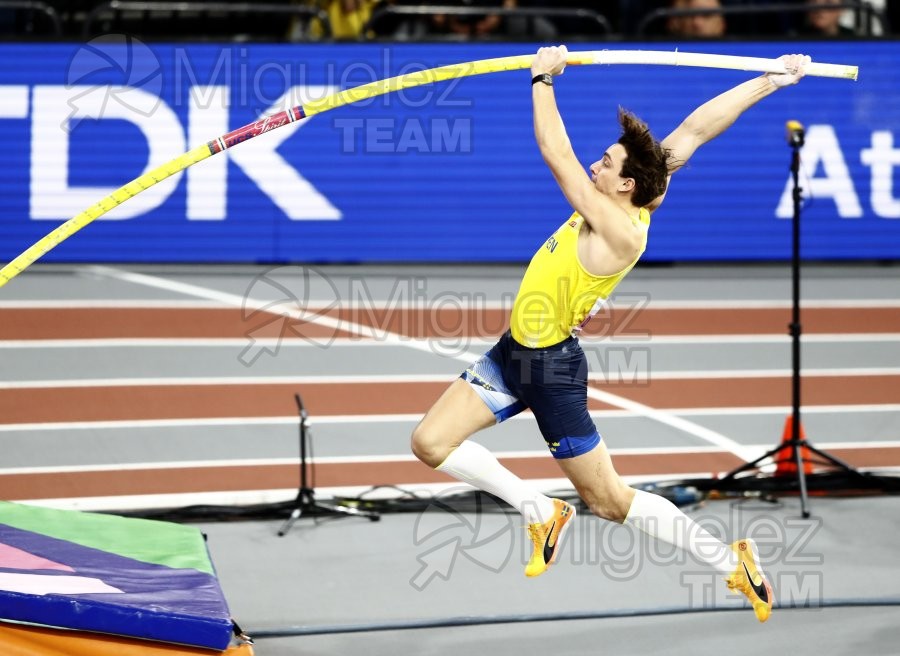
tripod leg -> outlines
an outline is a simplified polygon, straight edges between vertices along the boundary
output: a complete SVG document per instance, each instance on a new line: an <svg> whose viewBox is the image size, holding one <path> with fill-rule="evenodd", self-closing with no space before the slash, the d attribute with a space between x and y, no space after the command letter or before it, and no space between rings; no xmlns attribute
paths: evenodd
<svg viewBox="0 0 900 656"><path fill-rule="evenodd" d="M855 469L850 465L842 460L815 447L810 445L804 439L803 445L809 452L814 454L836 467L860 476L864 476L866 475Z"/></svg>
<svg viewBox="0 0 900 656"><path fill-rule="evenodd" d="M793 453L796 464L799 485L800 489L801 509L802 518L806 519L810 517L810 513L808 509L808 496L802 450L797 443L793 443Z"/></svg>
<svg viewBox="0 0 900 656"><path fill-rule="evenodd" d="M381 515L376 512L366 511L349 507L325 505L316 502L314 490L306 484L308 479L307 444L309 437L307 429L307 414L299 393L295 395L300 417L299 443L300 451L300 486L292 513L278 532L278 536L284 536L295 522L306 510L308 515L315 517L323 514L342 515L353 515L367 517L372 521L378 521Z"/></svg>
<svg viewBox="0 0 900 656"><path fill-rule="evenodd" d="M315 508L318 510L335 514L343 514L355 516L366 517L370 519L370 521L380 521L380 514L374 511L369 511L356 508L338 505L325 505L316 503Z"/></svg>
<svg viewBox="0 0 900 656"><path fill-rule="evenodd" d="M759 464L768 459L775 460L776 455L786 447L783 443L763 454L754 460L741 465L724 476L720 480L724 482L732 480L739 474L751 470L758 469Z"/></svg>
<svg viewBox="0 0 900 656"><path fill-rule="evenodd" d="M283 537L290 529L297 519L299 519L302 513L302 508L298 506L293 510L291 514L282 526L277 533L279 537Z"/></svg>

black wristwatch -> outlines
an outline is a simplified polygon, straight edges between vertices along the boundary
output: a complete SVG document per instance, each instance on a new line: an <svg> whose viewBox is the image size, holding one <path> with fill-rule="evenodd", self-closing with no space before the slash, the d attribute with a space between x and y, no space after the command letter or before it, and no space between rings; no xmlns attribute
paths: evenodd
<svg viewBox="0 0 900 656"><path fill-rule="evenodd" d="M544 73L536 75L532 79L532 85L541 82L549 86L553 86L553 76L548 73Z"/></svg>

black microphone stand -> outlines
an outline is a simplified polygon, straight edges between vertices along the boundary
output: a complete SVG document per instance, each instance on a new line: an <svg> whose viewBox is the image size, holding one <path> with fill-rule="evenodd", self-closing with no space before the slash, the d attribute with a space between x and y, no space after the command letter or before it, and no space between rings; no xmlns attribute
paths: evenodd
<svg viewBox="0 0 900 656"><path fill-rule="evenodd" d="M865 476L843 461L814 447L801 435L800 410L801 375L800 359L801 353L800 340L802 329L800 317L800 212L802 197L802 189L799 185L800 151L804 144L805 136L803 128L797 121L789 121L787 125L788 133L788 142L792 150L791 169L793 184L792 267L792 318L788 328L792 341L792 412L790 438L751 462L742 465L721 478L718 484L734 482L736 475L749 470L759 469L760 462L771 459L776 463L795 461L801 502L801 513L803 518L809 518L807 482L804 467L804 452L817 455L822 460L817 463L832 466L860 476ZM787 450L788 454L780 458L775 457Z"/></svg>
<svg viewBox="0 0 900 656"><path fill-rule="evenodd" d="M379 513L345 506L325 504L315 501L315 491L309 486L308 479L307 446L309 435L307 424L308 416L300 395L295 393L295 397L300 417L300 430L299 434L300 452L300 485L291 514L278 532L278 536L285 536L296 520L303 516L320 516L324 515L339 516L359 516L366 517L373 521L377 521L381 518Z"/></svg>

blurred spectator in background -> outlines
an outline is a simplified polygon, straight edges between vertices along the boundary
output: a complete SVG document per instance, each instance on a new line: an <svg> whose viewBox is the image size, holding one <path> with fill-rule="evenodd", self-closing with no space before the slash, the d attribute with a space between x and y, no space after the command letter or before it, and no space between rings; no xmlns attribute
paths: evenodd
<svg viewBox="0 0 900 656"><path fill-rule="evenodd" d="M799 34L810 36L832 37L853 36L855 31L851 28L841 24L841 17L845 10L841 9L810 9L806 14L799 30ZM838 0L806 0L806 5L812 8L821 5L833 4Z"/></svg>
<svg viewBox="0 0 900 656"><path fill-rule="evenodd" d="M16 35L17 31L16 13L14 9L2 9L0 12L0 36L4 37L4 38Z"/></svg>
<svg viewBox="0 0 900 656"><path fill-rule="evenodd" d="M423 0L384 0L376 5L372 12L373 18L368 33L363 36L367 38L387 38L402 41L413 41L426 39L430 32L430 19L428 15L415 15L396 13L381 10L393 7L408 6L419 6L428 4Z"/></svg>
<svg viewBox="0 0 900 656"><path fill-rule="evenodd" d="M332 32L332 38L342 40L358 39L362 35L362 31L369 19L375 6L379 4L379 0L310 0L297 3L307 5L324 10L327 14ZM310 21L299 19L294 19L289 28L287 38L291 41L299 41L309 39L320 39L327 36L325 28L317 18Z"/></svg>
<svg viewBox="0 0 900 656"><path fill-rule="evenodd" d="M493 34L502 34L505 30L505 22L504 17L496 14L492 15L479 15L463 16L448 14L436 14L431 18L434 33L456 35L462 37L484 37ZM450 2L445 4L458 4L463 7L492 7L508 9L517 8L517 0L461 0L456 3Z"/></svg>
<svg viewBox="0 0 900 656"><path fill-rule="evenodd" d="M666 28L668 35L691 38L719 38L725 36L727 29L726 21L722 13L703 14L680 16L670 16L667 21ZM721 9L721 4L719 0L671 0L670 9Z"/></svg>
<svg viewBox="0 0 900 656"><path fill-rule="evenodd" d="M894 1L889 3L886 9L886 16L888 20L892 35L900 35L900 2Z"/></svg>
<svg viewBox="0 0 900 656"><path fill-rule="evenodd" d="M872 22L872 30L871 35L876 36L882 36L889 33L890 24L897 26L896 22L891 23L891 20L888 14L890 10L886 5L886 0L865 0L877 13ZM848 18L852 20L854 12L850 11L845 13L842 17L842 24L847 25L853 24L847 21ZM893 0L889 3L895 11L900 11L900 4L895 0ZM894 35L898 31L894 28Z"/></svg>
<svg viewBox="0 0 900 656"><path fill-rule="evenodd" d="M558 0L557 4L546 0L518 0L518 6L524 8L549 8L555 10L572 10L572 14L534 18L510 17L511 36L517 37L522 36L545 41L552 40L558 36L594 39L607 37L612 33L622 33L619 2L592 0ZM609 23L610 30L606 30L602 24L590 16L578 16L574 13L578 10L583 10L599 15ZM516 28L517 24L524 21L528 21L530 28L524 32ZM635 7L640 3L633 3Z"/></svg>

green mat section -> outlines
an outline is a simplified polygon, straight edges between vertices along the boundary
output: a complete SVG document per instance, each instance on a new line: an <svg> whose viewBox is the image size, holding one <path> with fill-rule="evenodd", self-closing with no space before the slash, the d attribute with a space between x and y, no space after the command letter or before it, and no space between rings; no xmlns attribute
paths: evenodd
<svg viewBox="0 0 900 656"><path fill-rule="evenodd" d="M215 575L203 536L198 529L167 522L129 518L93 513L59 510L0 501L0 522L19 529L29 531L72 542L79 545L109 552L143 562L179 569L193 569Z"/></svg>

